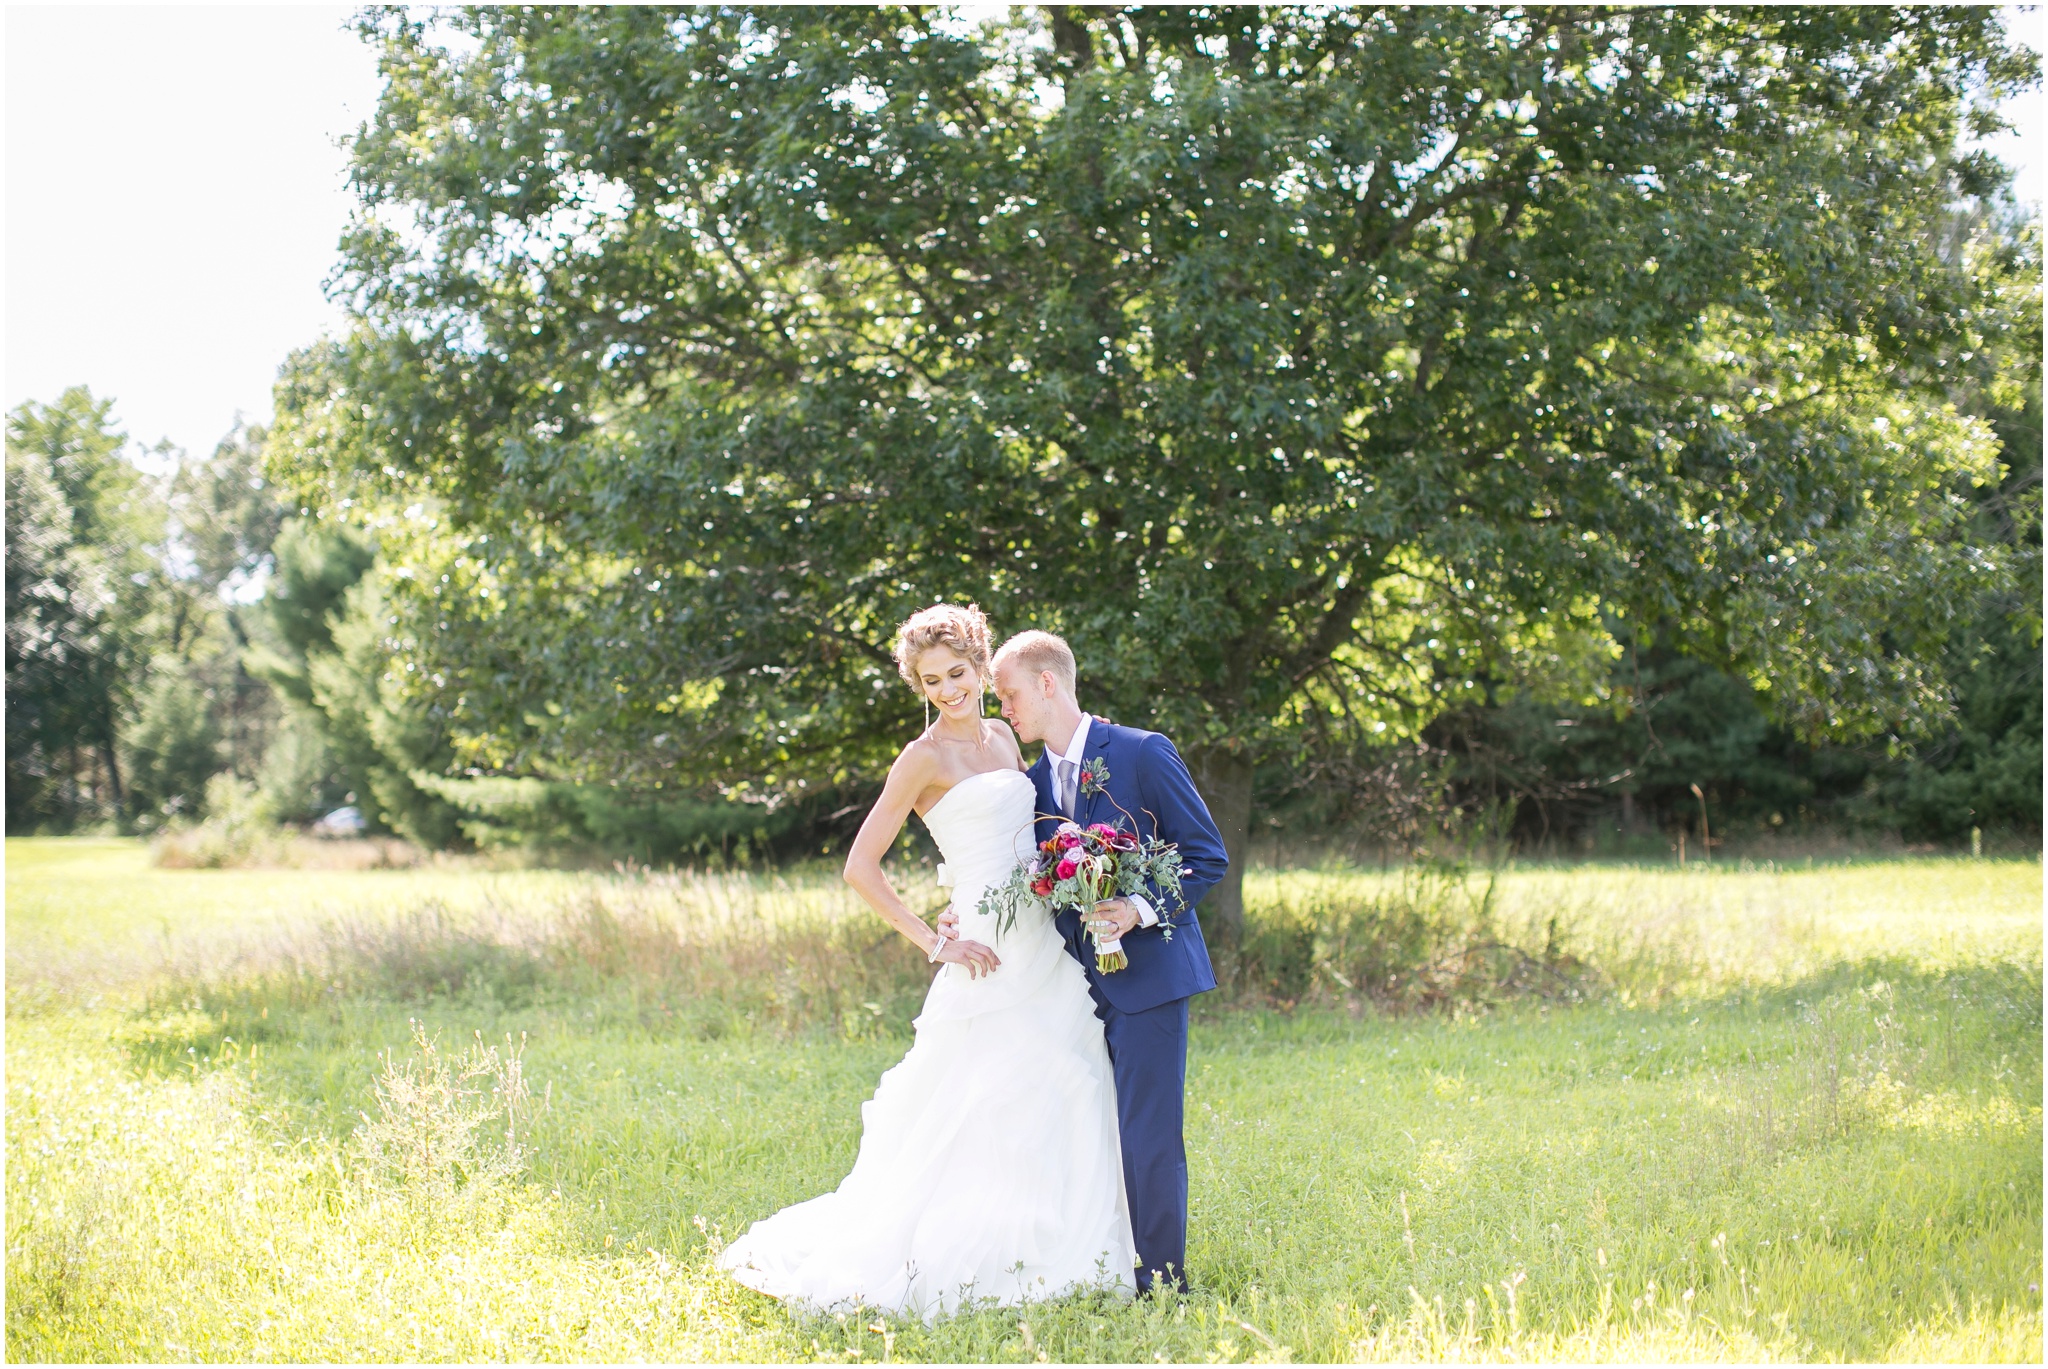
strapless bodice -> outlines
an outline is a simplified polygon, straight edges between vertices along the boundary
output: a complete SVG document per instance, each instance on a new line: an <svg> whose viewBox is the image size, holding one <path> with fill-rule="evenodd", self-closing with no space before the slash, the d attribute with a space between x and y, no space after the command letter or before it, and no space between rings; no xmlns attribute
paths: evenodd
<svg viewBox="0 0 2048 1369"><path fill-rule="evenodd" d="M1032 852L1036 788L1022 771L1004 770L978 773L952 786L923 817L939 849L947 871L957 888L971 882L982 887L999 881Z"/></svg>
<svg viewBox="0 0 2048 1369"><path fill-rule="evenodd" d="M987 888L1003 881L1033 853L1036 788L1025 772L1004 770L979 773L951 787L923 817L944 859L939 878L960 918L959 936L994 948L1002 964L994 973L975 980L962 965L947 965L936 978L920 1018L969 1016L1009 1005L1036 991L1063 961L1078 975L1080 966L1069 957L1046 908L1036 904L1021 911L1012 927L998 933L995 918L978 907Z"/></svg>

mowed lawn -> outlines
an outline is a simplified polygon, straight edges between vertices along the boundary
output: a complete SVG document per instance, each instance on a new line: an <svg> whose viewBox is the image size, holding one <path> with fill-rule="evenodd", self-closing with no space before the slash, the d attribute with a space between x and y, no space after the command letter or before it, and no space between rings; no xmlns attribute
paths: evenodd
<svg viewBox="0 0 2048 1369"><path fill-rule="evenodd" d="M756 1218L835 1185L859 1143L859 1105L908 1044L920 973L822 870L767 876L156 870L135 842L16 840L7 842L7 1353L12 1360L1279 1360L1563 1358L2040 1360L2042 1355L2041 866L2036 862L1917 858L1788 869L1577 867L1508 870L1494 891L1499 936L1530 947L1558 940L1588 967L1582 1000L1507 997L1390 1017L1311 973L1291 1010L1207 997L1196 1017L1189 1075L1192 1295L1130 1306L1095 1298L973 1313L930 1327L889 1317L797 1315L718 1276L709 1253ZM1255 924L1387 895L1394 873L1258 870L1248 883ZM1005 1178L960 1155L960 1180L999 1187ZM496 1072L435 1074L434 1060L490 1064Z"/></svg>

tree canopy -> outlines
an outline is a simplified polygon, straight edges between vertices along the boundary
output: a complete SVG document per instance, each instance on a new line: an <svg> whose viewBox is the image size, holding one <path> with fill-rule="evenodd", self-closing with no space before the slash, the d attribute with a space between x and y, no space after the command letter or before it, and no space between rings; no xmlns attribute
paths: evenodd
<svg viewBox="0 0 2048 1369"><path fill-rule="evenodd" d="M273 460L321 510L378 524L387 549L390 671L468 769L780 790L859 780L902 741L912 709L886 656L894 622L938 597L979 601L1005 631L1045 625L1075 643L1089 707L1177 737L1234 844L1245 830L1253 762L1308 737L1417 728L1449 702L1517 690L1582 696L1604 678L1617 634L1655 634L1746 675L1776 714L1815 734L1914 727L1947 707L1937 661L1957 606L2002 574L1997 552L1971 536L1970 486L1995 476L1997 442L1948 401L1954 381L1997 353L1997 282L1939 244L1945 214L2001 175L1959 144L2029 67L1981 8L1058 8L970 24L939 10L623 7L368 14L388 85L353 151L360 212L339 279L359 324L346 341L300 354L284 380Z"/></svg>
<svg viewBox="0 0 2048 1369"><path fill-rule="evenodd" d="M165 532L161 509L148 498L142 474L125 458L126 436L113 427L111 404L76 386L50 404L23 404L8 414L6 438L6 658L9 823L65 822L103 802L119 808L125 796L115 728L135 674L148 600L134 589L154 584L159 566L150 551Z"/></svg>

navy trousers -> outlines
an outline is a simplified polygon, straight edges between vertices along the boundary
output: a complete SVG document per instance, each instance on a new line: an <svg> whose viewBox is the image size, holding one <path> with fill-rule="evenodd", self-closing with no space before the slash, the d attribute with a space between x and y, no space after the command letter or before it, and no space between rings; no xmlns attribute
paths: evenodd
<svg viewBox="0 0 2048 1369"><path fill-rule="evenodd" d="M1156 1275L1184 1290L1188 1197L1188 1177L1183 1131L1189 1000L1182 998L1142 1012L1123 1014L1096 994L1096 1012L1102 1020L1115 1081L1123 1167L1139 1267L1135 1276L1140 1292L1150 1289Z"/></svg>

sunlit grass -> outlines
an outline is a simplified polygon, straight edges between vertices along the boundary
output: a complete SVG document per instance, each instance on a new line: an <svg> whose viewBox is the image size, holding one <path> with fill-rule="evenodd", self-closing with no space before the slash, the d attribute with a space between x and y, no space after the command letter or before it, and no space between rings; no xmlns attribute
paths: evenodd
<svg viewBox="0 0 2048 1369"><path fill-rule="evenodd" d="M1295 1011L1209 1002L1196 1023L1189 1090L1195 1293L1183 1302L1124 1307L1087 1300L959 1317L930 1328L877 1318L798 1318L710 1269L714 1245L765 1213L833 1186L853 1160L860 1103L905 1047L918 978L828 877L620 879L546 873L158 871L125 843L8 843L7 1346L12 1359L1048 1359L1803 1358L2036 1360L2041 1356L2040 865L2030 862L1897 862L1784 872L1542 869L1507 873L1495 892L1499 934L1535 946L1551 931L1590 968L1585 1003L1516 998L1393 1017L1310 971ZM411 1018L451 1053L475 1042L517 1049L538 1108L520 1127L524 1174L499 1175L488 1126L439 1185L397 1180L364 1137L380 1071L416 1059ZM1266 919L1384 899L1391 875L1300 871L1253 875L1252 905Z"/></svg>
<svg viewBox="0 0 2048 1369"><path fill-rule="evenodd" d="M1846 962L1877 959L1904 961L1925 969L2038 957L2041 949L2041 864L2006 860L1928 859L1846 862L1816 866L1691 865L1683 869L1651 866L1509 867L1499 878L1494 904L1504 933L1532 945L1540 944L1554 916L1567 947L1596 965L1626 998L1707 993L1789 983ZM1401 880L1399 873L1337 868L1320 870L1254 870L1247 878L1247 900L1265 905L1359 896L1359 891L1390 888Z"/></svg>

